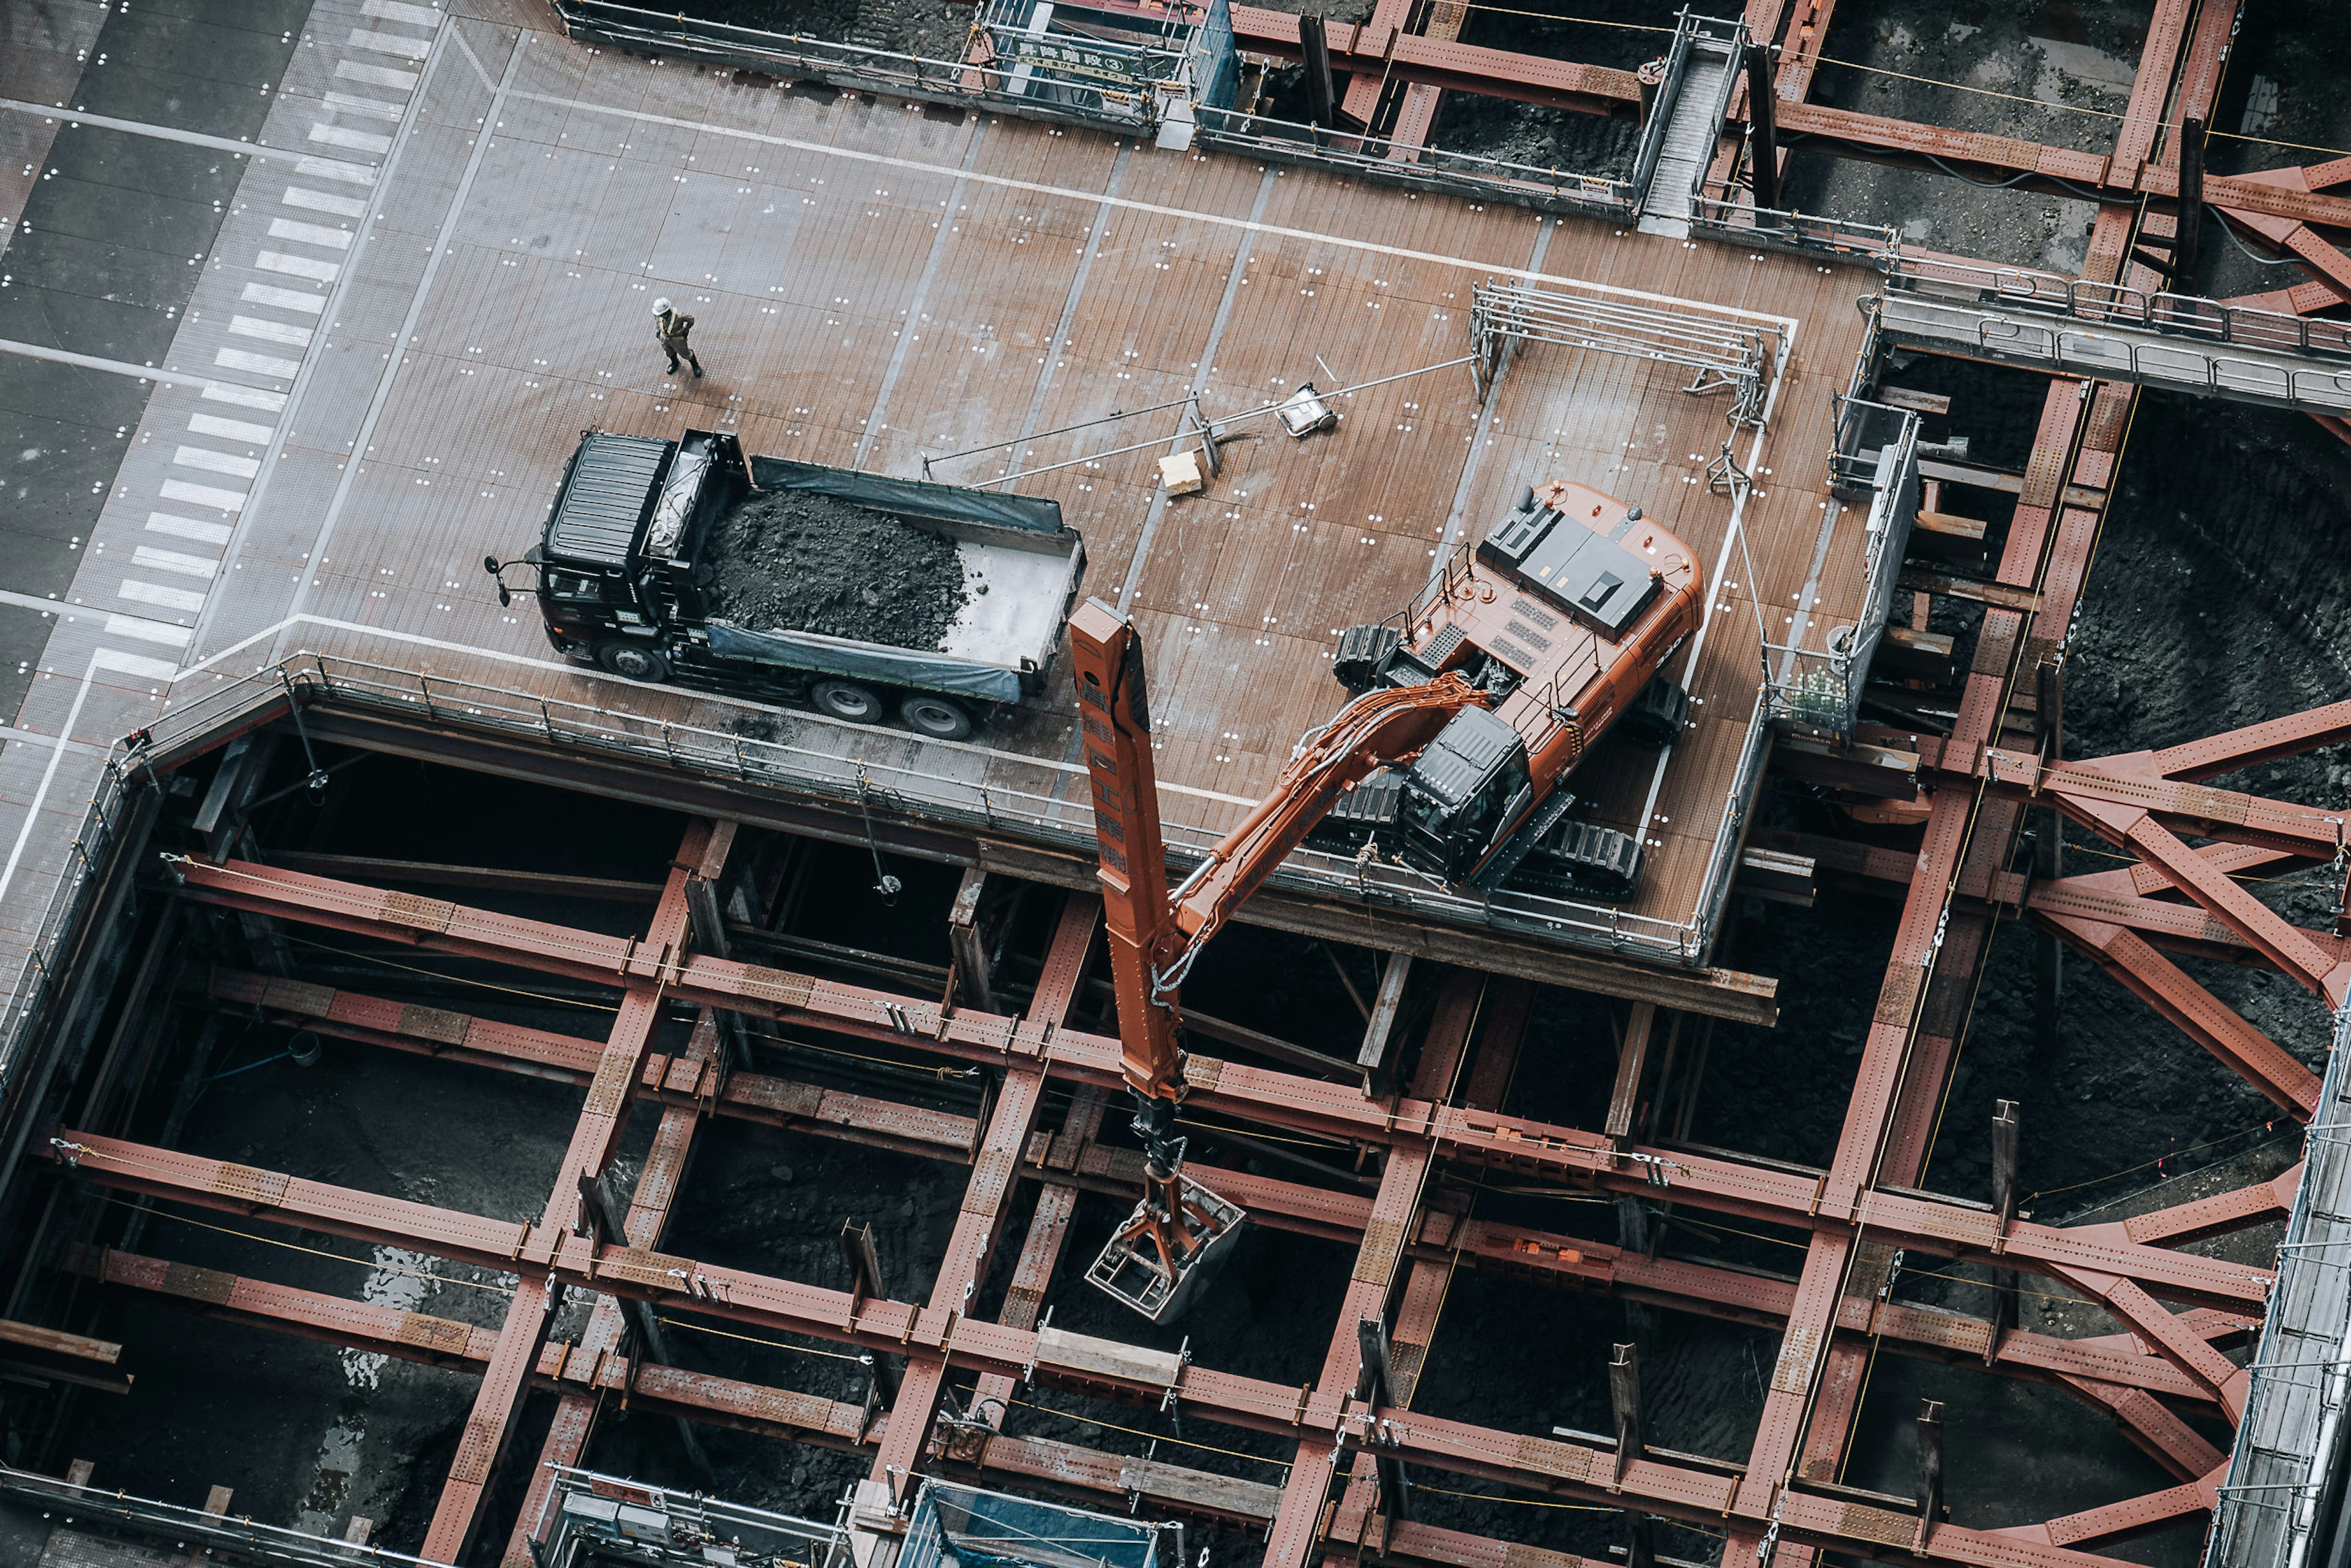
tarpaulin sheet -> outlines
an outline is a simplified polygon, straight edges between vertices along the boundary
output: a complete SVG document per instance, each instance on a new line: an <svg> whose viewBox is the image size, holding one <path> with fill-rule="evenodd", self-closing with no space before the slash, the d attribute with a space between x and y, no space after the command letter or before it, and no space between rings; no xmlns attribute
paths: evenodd
<svg viewBox="0 0 2351 1568"><path fill-rule="evenodd" d="M754 632L713 621L706 627L712 651L721 656L775 664L799 669L961 695L989 702L1018 703L1022 695L1019 672L956 659L934 653L854 643L817 634L780 631Z"/></svg>
<svg viewBox="0 0 2351 1568"><path fill-rule="evenodd" d="M1047 498L979 490L947 485L893 478L755 455L751 460L755 480L762 489L791 488L832 496L860 505L917 517L948 518L1048 534L1060 532L1064 526L1059 503Z"/></svg>

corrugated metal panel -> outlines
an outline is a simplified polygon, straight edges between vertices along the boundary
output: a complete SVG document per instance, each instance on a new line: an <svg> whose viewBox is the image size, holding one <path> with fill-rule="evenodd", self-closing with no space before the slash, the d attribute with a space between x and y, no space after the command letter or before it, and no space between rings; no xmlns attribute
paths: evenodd
<svg viewBox="0 0 2351 1568"><path fill-rule="evenodd" d="M652 438L591 431L584 436L548 526L547 547L549 555L611 566L625 566L640 524L654 494L654 483L674 444Z"/></svg>

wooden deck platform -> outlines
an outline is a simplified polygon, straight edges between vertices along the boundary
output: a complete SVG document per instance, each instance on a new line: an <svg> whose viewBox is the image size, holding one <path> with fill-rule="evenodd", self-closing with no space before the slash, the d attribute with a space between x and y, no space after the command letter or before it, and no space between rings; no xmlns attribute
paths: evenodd
<svg viewBox="0 0 2351 1568"><path fill-rule="evenodd" d="M924 457L1172 400L1196 386L1209 414L1230 415L1312 380L1330 389L1466 355L1472 284L1508 273L1770 316L1792 338L1739 544L1704 473L1726 434L1727 394L1685 395L1686 371L1587 351L1529 347L1482 409L1464 367L1399 381L1342 401L1340 428L1299 443L1264 420L1204 495L1168 501L1155 489L1156 448L1021 483L1058 500L1088 545L1087 591L1132 607L1148 640L1169 821L1214 832L1267 785L1298 736L1343 700L1327 668L1336 629L1394 612L1425 581L1445 540L1476 537L1529 481L1580 479L1641 505L1695 548L1713 591L1689 684L1697 725L1659 774L1654 753L1606 747L1580 777L1600 820L1648 834L1651 871L1625 915L1671 925L1690 919L1747 729L1760 672L1757 632L1817 647L1861 596L1863 516L1826 494L1831 403L1857 351L1867 276L1784 256L1693 244L1029 123L768 85L620 56L514 26L453 19L434 40L407 137L386 158L381 196L287 411L266 483L237 523L232 562L210 593L169 702L180 706L276 655L308 649L725 729L742 706L619 682L554 662L527 600L502 612L477 563L530 544L582 426L668 435L689 424L734 430L756 452L911 476ZM1061 792L1076 768L1064 695L960 747L789 714L768 727L796 745L852 761ZM1173 410L1016 447L1023 469L1177 432ZM706 380L668 380L650 324L658 293L695 314ZM936 477L977 484L1003 473L1003 454L940 465ZM120 524L132 541L149 511L127 464ZM85 616L55 666L78 674L98 626ZM68 694L37 685L27 714Z"/></svg>

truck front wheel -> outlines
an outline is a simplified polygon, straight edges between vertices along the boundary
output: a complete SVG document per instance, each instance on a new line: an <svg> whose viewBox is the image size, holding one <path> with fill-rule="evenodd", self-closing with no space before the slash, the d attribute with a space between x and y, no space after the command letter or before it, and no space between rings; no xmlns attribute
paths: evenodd
<svg viewBox="0 0 2351 1568"><path fill-rule="evenodd" d="M857 724L878 724L887 712L883 698L871 688L852 681L832 679L816 682L810 689L810 699L820 711L837 719Z"/></svg>
<svg viewBox="0 0 2351 1568"><path fill-rule="evenodd" d="M958 704L947 698L932 694L915 693L905 697L900 706L900 716L910 727L929 737L945 740L963 740L972 733L974 725L967 712Z"/></svg>
<svg viewBox="0 0 2351 1568"><path fill-rule="evenodd" d="M594 656L598 664L608 672L630 680L652 683L666 682L672 674L670 663L659 650L641 643L627 642L606 642L596 648Z"/></svg>

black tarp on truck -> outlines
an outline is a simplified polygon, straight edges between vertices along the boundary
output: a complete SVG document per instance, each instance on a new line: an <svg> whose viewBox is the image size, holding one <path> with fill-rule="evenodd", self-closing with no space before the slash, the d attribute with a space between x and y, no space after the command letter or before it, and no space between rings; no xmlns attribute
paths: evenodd
<svg viewBox="0 0 2351 1568"><path fill-rule="evenodd" d="M879 723L893 711L911 727L937 738L960 738L991 714L1040 692L1082 577L1083 544L1052 500L876 476L744 453L735 436L690 429L676 442L591 430L582 434L538 545L524 559L539 569L537 592L551 643L559 651L633 680L689 682L762 696L807 701L834 718ZM758 493L797 491L829 497L951 541L967 580L962 606L934 648L911 648L778 626L736 623L720 612L713 585L724 562L726 517Z"/></svg>

